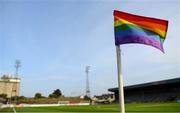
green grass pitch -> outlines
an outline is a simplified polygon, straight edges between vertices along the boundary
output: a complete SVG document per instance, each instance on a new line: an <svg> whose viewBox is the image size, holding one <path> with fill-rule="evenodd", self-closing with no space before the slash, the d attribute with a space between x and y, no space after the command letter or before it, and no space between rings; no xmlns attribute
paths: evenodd
<svg viewBox="0 0 180 113"><path fill-rule="evenodd" d="M109 105L100 105L82 106L67 106L49 107L32 107L20 108L16 108L17 113L22 113L26 112L31 113L43 112L50 113L56 112L61 113L65 112L68 113L77 113L81 112L83 113L92 112L105 113L103 112L110 113L118 113L119 111L119 105L117 104L111 104ZM141 103L137 104L126 104L126 111L129 113L139 112L144 113L148 112L149 113L154 113L163 112L170 113L175 112L180 113L180 103ZM12 108L6 108L4 109L0 109L0 112L12 112Z"/></svg>

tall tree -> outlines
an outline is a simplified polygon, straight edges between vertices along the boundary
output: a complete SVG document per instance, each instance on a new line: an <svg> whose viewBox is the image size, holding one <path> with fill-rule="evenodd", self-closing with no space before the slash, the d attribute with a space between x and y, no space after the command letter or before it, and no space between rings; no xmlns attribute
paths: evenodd
<svg viewBox="0 0 180 113"><path fill-rule="evenodd" d="M57 89L53 91L53 93L48 96L51 98L60 98L58 97L62 96L61 90L59 89Z"/></svg>
<svg viewBox="0 0 180 113"><path fill-rule="evenodd" d="M34 97L35 99L42 98L43 98L42 94L40 93L36 93Z"/></svg>

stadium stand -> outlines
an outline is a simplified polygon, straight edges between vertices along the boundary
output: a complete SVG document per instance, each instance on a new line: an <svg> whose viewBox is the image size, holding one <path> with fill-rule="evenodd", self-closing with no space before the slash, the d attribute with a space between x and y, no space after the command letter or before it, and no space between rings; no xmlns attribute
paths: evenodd
<svg viewBox="0 0 180 113"><path fill-rule="evenodd" d="M173 79L165 80L153 82L141 84L133 85L129 86L125 86L124 88L125 102L129 103L140 102L180 102L180 78L175 78ZM115 102L118 102L119 98L118 88L110 88L112 89L107 89L109 90L107 91L114 92L115 96Z"/></svg>

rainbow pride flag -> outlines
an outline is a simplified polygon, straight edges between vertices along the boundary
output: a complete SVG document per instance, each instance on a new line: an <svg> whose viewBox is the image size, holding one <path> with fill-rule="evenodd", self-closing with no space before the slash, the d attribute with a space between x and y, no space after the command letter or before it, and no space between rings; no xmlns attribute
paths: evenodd
<svg viewBox="0 0 180 113"><path fill-rule="evenodd" d="M164 53L163 44L164 41L166 37L168 25L168 21L164 20L147 17L139 16L123 12L115 10L114 13L114 19L115 41L115 45L118 45L130 43L136 43L148 45L152 46L160 50Z"/></svg>

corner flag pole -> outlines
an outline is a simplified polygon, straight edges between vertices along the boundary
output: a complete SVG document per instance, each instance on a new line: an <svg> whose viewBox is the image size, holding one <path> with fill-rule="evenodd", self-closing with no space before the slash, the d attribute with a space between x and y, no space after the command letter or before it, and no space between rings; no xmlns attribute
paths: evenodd
<svg viewBox="0 0 180 113"><path fill-rule="evenodd" d="M120 113L125 113L125 107L124 100L124 96L123 81L122 73L121 58L121 52L120 45L117 45L116 47L117 61L117 67L118 77L118 81L119 95L119 101L120 109Z"/></svg>

